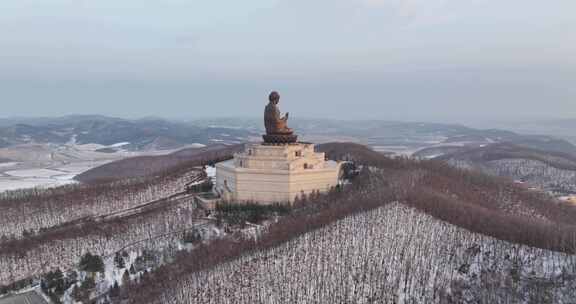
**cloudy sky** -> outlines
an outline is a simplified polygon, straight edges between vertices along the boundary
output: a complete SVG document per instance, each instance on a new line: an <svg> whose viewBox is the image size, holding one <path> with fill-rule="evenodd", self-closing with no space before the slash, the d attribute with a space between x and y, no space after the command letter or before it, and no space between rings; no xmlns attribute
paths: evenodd
<svg viewBox="0 0 576 304"><path fill-rule="evenodd" d="M445 121L549 117L576 117L576 0L248 0L1 0L0 6L0 116L48 116L72 114L101 114L128 117L157 116L180 118L215 116L258 116L271 89L280 90L282 109L300 117L351 118Z"/></svg>

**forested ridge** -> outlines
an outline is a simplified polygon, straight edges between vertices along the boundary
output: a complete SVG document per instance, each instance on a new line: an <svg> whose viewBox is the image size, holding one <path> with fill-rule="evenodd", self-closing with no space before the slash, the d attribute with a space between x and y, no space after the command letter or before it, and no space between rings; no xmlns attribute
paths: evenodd
<svg viewBox="0 0 576 304"><path fill-rule="evenodd" d="M199 215L193 203L193 197L185 191L187 185L206 178L202 166L231 157L233 150L223 149L212 156L192 157L185 161L181 159L178 166L169 167L154 174L141 177L116 181L74 185L48 189L30 189L4 192L0 197L0 280L0 287L26 278L36 278L55 269L73 269L84 253L91 252L104 256L111 254L129 244L193 227L199 222ZM171 241L160 240L158 246L168 245L181 238L182 233L167 236Z"/></svg>
<svg viewBox="0 0 576 304"><path fill-rule="evenodd" d="M174 263L165 265L126 290L125 298L134 303L154 303L168 300L183 303L193 298L199 303L217 303L238 294L238 302L262 301L263 290L252 290L247 294L221 287L206 293L193 283L199 278L213 282L217 286L227 282L218 282L218 271L210 270L231 267L232 273L237 274L244 270L234 268L242 261L255 259L282 245L286 254L291 255L290 242L355 214L371 212L393 203L396 207L389 214L391 221L408 206L419 212L410 211L416 221L431 221L436 224L440 223L450 231L478 241L465 248L462 242L457 240L443 240L448 257L458 251L485 249L485 254L493 253L491 246L499 246L503 256L494 256L495 264L505 268L510 257L509 253L519 249L538 252L543 258L523 266L546 267L547 257L558 259L565 276L572 285L574 278L574 256L576 233L574 209L539 193L530 192L513 184L511 180L492 177L481 173L451 167L442 162L387 158L363 147L351 144L332 144L319 147L332 158L350 160L365 166L359 178L342 192L335 191L327 195L321 195L301 201L292 214L281 219L267 229L266 233L255 241L231 239L223 239L179 256ZM435 286L430 290L423 286L416 288L418 293L433 293L428 300L438 302L446 301L459 295L452 293L453 274L441 273L452 277L442 285ZM497 294L486 293L482 295L468 294L472 300L484 299L520 301L505 290L493 290ZM304 289L313 277L300 277L302 286L291 289L293 299L305 299L305 290L330 296L328 291ZM397 292L388 295L383 289L373 291L384 297L384 302L414 302L413 294L401 301ZM328 275L333 271L342 271L327 260L311 265L325 270L317 275ZM401 263L418 264L427 259L426 253L422 251ZM428 247L436 243L435 235L444 231L425 229L417 233L428 234ZM481 289L511 278L501 277L492 282L481 279L475 283ZM417 272L394 278L397 280L418 281L421 274ZM553 296L571 296L571 289L553 290ZM360 261L358 265L368 272L379 266ZM524 296L538 295L539 291L528 284ZM410 221L406 223L395 222L399 230L412 229ZM385 256L393 260L406 258L402 252ZM396 246L403 240L392 237L388 246ZM243 283L248 287L258 285L249 279ZM366 229L382 229L377 222ZM192 285L182 289L177 288L185 281ZM298 265L287 263L284 272ZM549 280L554 281L556 272L550 272ZM385 288L384 283L366 288ZM342 250L349 250L346 244L338 243ZM426 213L437 219L420 217ZM260 288L273 282L264 280ZM280 294L268 295L281 300ZM483 267L492 267L480 264L480 272L484 271ZM515 258L522 260L527 257L522 255ZM333 301L344 299L327 297ZM390 267L401 267L391 262ZM397 268L387 270L399 273ZM146 290L137 293L128 290ZM364 239L369 243L378 240ZM372 302L369 297L362 301ZM283 257L274 255L279 261ZM359 236L365 231L358 231Z"/></svg>
<svg viewBox="0 0 576 304"><path fill-rule="evenodd" d="M22 218L12 225L8 217L4 218L6 232L0 244L0 285L8 285L22 279L37 278L57 269L75 270L82 255L93 253L104 258L106 269L94 286L73 287L78 298L97 297L98 301L141 303L279 303L285 300L307 303L352 301L362 303L409 303L424 301L434 303L492 301L514 302L531 298L542 304L550 299L563 301L572 294L575 275L573 255L576 249L576 212L573 207L554 200L546 195L519 187L510 180L454 167L440 161L389 158L360 145L340 143L318 146L330 159L350 161L359 169L349 184L325 194L315 194L298 199L293 208L267 220L244 226L241 221L258 217L245 217L231 227L226 217L205 218L193 203L193 195L185 191L187 185L204 177L200 166L223 158L197 160L148 177L122 181L6 194L0 207ZM126 252L126 257L120 259L124 268L110 264L112 257L116 265L119 252ZM139 260L151 259L151 264L142 264ZM196 228L205 226L203 233Z"/></svg>

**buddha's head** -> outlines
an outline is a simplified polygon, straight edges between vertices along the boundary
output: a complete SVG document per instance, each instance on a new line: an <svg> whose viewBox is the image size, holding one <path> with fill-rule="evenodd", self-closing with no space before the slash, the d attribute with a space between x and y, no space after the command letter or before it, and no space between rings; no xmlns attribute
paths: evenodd
<svg viewBox="0 0 576 304"><path fill-rule="evenodd" d="M274 104L278 104L279 100L280 100L280 96L278 92L274 91L270 93L269 97L269 101Z"/></svg>

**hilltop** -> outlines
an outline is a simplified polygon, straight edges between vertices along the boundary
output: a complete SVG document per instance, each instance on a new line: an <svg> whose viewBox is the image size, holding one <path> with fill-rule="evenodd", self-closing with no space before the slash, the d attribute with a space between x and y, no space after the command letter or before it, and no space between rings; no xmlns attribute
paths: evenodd
<svg viewBox="0 0 576 304"><path fill-rule="evenodd" d="M213 143L239 143L245 141L250 134L248 131L237 129L213 127L198 127L188 123L163 120L158 118L148 118L132 120L102 116L85 116L77 115L54 118L5 119L0 122L0 148L32 143L39 144L51 144L60 145L71 143L79 145L90 144L96 144L106 146L113 151L120 147L131 151L154 150L162 150L179 148L192 144L200 144L207 145Z"/></svg>
<svg viewBox="0 0 576 304"><path fill-rule="evenodd" d="M60 268L66 275L66 280L79 280L78 262L88 252L100 257L104 265L103 275L95 275L97 288L87 290L114 303L121 299L133 303L188 303L189 296L199 303L219 299L221 291L234 299L241 292L246 303L263 296L258 286L276 286L263 272L285 269L275 277L286 283L284 290L269 289L267 299L279 299L302 286L314 286L322 299L336 302L344 296L332 286L343 286L358 291L345 297L351 301L407 302L417 299L439 304L449 300L461 303L473 303L477 301L528 298L541 302L547 299L568 299L576 278L574 255L576 251L576 209L542 193L528 190L506 179L452 167L443 161L388 157L359 144L329 143L317 147L332 159L353 161L358 168L358 175L340 191L302 198L289 210L262 209L255 215L256 209L219 209L208 215L195 204L187 185L205 180L204 165L230 156L233 151L224 146L202 152L187 150L175 154L191 158L174 166L158 166L164 170L146 174L138 170L148 165L144 160L127 161L125 165L144 175L90 184L75 185L44 190L9 192L0 199L1 232L0 268L8 270L0 275L0 283L8 290ZM241 281L254 280L254 285L235 288L222 278L231 276ZM313 274L303 271L299 265L320 269ZM194 288L199 281L212 283L200 289ZM350 258L339 260L330 254L340 253ZM549 260L554 260L554 269L547 266ZM299 264L285 257L298 257ZM333 274L344 273L350 280ZM213 290L209 296L201 291ZM432 279L428 285L422 278ZM536 276L540 283L533 285ZM320 287L318 279L326 283Z"/></svg>

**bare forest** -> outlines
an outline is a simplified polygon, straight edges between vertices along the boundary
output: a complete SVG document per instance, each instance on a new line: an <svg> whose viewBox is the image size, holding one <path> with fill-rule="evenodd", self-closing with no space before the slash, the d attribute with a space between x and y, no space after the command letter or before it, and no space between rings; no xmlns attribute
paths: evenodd
<svg viewBox="0 0 576 304"><path fill-rule="evenodd" d="M322 147L332 158L351 160L364 164L362 172L355 182L344 191L303 199L291 214L268 227L266 232L255 241L226 238L178 256L173 263L167 264L124 289L123 297L133 303L189 303L276 303L288 301L308 303L342 302L379 303L408 303L425 302L436 303L489 302L570 303L576 278L574 259L576 244L575 210L542 194L535 194L513 184L510 180L495 178L481 173L453 168L444 163L406 159L389 159L358 146L337 144Z"/></svg>
<svg viewBox="0 0 576 304"><path fill-rule="evenodd" d="M408 303L572 303L576 284L576 256L514 244L478 234L446 223L400 204L391 204L372 211L345 218L322 229L311 232L280 246L244 255L234 261L190 275L163 293L154 303Z"/></svg>
<svg viewBox="0 0 576 304"><path fill-rule="evenodd" d="M300 198L286 214L279 214L263 221L231 225L222 217L207 216L194 205L193 195L185 187L207 178L201 166L223 158L196 160L148 177L105 183L5 194L0 207L12 215L3 217L3 237L0 246L0 285L9 285L23 279L40 278L58 269L76 271L81 258L89 252L102 257L105 265L104 273L92 288L75 283L90 292L83 296L101 303L269 303L292 302L312 303L341 302L377 303L465 303L490 302L567 303L574 294L576 275L574 256L576 249L576 209L540 192L530 191L513 183L511 179L491 176L481 172L452 167L445 162L386 157L363 146L351 144L328 144L319 147L330 159L352 161L358 168L350 183L326 194L315 194ZM152 253L154 263L133 271L136 257ZM116 261L120 252L126 253L121 263ZM202 235L194 235L200 227L205 230ZM66 291L62 299L70 299L70 291Z"/></svg>
<svg viewBox="0 0 576 304"><path fill-rule="evenodd" d="M38 277L56 269L74 269L83 254L90 252L103 256L108 256L130 245L133 246L141 244L145 247L153 243L157 247L174 246L186 231L199 225L209 223L196 210L192 195L187 192L187 185L194 184L206 179L206 174L201 165L229 157L230 153L218 153L208 159L197 157L181 163L176 167L168 168L154 175L112 182L68 186L51 189L34 189L5 192L0 199L0 270L0 286L8 285L20 280Z"/></svg>

